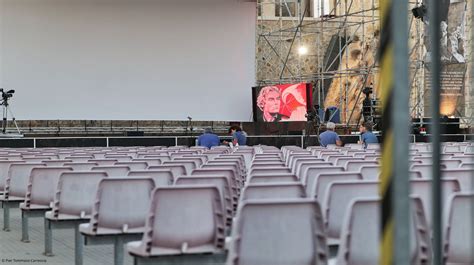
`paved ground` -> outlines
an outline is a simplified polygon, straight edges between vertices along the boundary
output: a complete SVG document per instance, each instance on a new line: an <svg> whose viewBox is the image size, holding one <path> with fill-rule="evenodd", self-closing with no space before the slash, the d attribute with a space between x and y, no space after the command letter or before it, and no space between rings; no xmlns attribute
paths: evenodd
<svg viewBox="0 0 474 265"><path fill-rule="evenodd" d="M30 243L24 243L20 241L21 235L21 217L19 209L11 209L11 219L10 221L11 231L7 232L0 230L0 265L9 264L40 264L63 265L70 265L74 264L74 231L71 229L53 230L53 247L54 257L47 257L41 254L44 250L44 229L43 218L29 218L30 236ZM113 245L100 246L84 246L84 265L102 265L113 264ZM125 254L124 264L133 264L131 256ZM3 219L0 210L0 224L3 229Z"/></svg>

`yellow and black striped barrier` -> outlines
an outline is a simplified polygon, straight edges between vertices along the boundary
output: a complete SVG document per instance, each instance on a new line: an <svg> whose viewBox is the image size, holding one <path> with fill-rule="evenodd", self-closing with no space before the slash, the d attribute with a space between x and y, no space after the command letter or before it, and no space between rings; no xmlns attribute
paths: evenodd
<svg viewBox="0 0 474 265"><path fill-rule="evenodd" d="M393 265L393 260L394 219L393 216L392 200L393 184L393 163L392 159L394 142L391 113L393 94L393 87L394 51L392 30L392 21L391 17L392 9L392 0L386 0L384 1L379 1L380 5L380 13L382 22L380 48L378 56L381 68L380 79L380 92L383 110L382 158L380 186L379 191L382 203L381 226L380 265Z"/></svg>

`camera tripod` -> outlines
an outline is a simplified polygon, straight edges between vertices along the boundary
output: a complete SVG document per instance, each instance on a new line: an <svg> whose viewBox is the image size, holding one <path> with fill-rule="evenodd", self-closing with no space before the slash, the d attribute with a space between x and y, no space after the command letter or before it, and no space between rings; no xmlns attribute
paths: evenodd
<svg viewBox="0 0 474 265"><path fill-rule="evenodd" d="M2 125L2 134L5 136L8 125L8 115L10 114L11 118L12 116L12 121L14 124L18 134L21 135L21 132L19 128L17 123L10 106L7 98L4 98L0 105L2 105L3 116Z"/></svg>

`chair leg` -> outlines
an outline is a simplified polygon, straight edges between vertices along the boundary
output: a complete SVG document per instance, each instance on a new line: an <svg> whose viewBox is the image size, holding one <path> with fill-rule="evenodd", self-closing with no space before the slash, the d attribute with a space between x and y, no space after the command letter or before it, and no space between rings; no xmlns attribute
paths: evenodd
<svg viewBox="0 0 474 265"><path fill-rule="evenodd" d="M75 265L82 265L83 263L83 254L84 238L81 234L79 230L79 225L76 225L74 229L75 235L74 234L75 240Z"/></svg>
<svg viewBox="0 0 474 265"><path fill-rule="evenodd" d="M124 255L124 244L123 239L119 236L115 238L114 247L114 265L123 265Z"/></svg>
<svg viewBox="0 0 474 265"><path fill-rule="evenodd" d="M54 256L54 255L52 251L53 246L52 245L52 230L50 221L46 218L44 218L44 231L45 233L44 237L45 243L44 241L45 246L45 250L43 254L46 256Z"/></svg>
<svg viewBox="0 0 474 265"><path fill-rule="evenodd" d="M21 215L22 221L22 236L21 241L25 243L29 243L31 241L29 241L28 216L27 212L23 211L22 212L22 217Z"/></svg>
<svg viewBox="0 0 474 265"><path fill-rule="evenodd" d="M10 209L9 204L8 202L4 202L3 205L3 218L4 224L3 231L9 232L10 230Z"/></svg>

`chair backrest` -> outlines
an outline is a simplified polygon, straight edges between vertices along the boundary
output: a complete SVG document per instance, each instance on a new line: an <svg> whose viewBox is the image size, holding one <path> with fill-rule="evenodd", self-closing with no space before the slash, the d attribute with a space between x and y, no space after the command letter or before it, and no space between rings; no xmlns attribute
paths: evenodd
<svg viewBox="0 0 474 265"><path fill-rule="evenodd" d="M180 157L174 158L173 162L174 161L184 161L188 162L190 161L194 162L194 163L196 167L197 168L201 167L204 162L202 157L193 157L193 155L189 155L184 157Z"/></svg>
<svg viewBox="0 0 474 265"><path fill-rule="evenodd" d="M301 161L307 160L312 161L319 161L323 162L325 161L321 158L318 158L313 155L309 154L310 155L294 155L289 157L288 162L288 167L292 168L290 169L294 169L296 168L298 160L301 164Z"/></svg>
<svg viewBox="0 0 474 265"><path fill-rule="evenodd" d="M127 166L131 169L129 170L144 170L148 168L148 163L143 161L129 161L127 162L117 162L116 161L115 166Z"/></svg>
<svg viewBox="0 0 474 265"><path fill-rule="evenodd" d="M272 174L266 174L263 173L259 174L251 175L248 181L250 183L256 184L257 183L280 183L291 182L300 183L296 175L290 173Z"/></svg>
<svg viewBox="0 0 474 265"><path fill-rule="evenodd" d="M360 168L360 172L364 180L378 180L381 168L377 165L365 165L367 166L363 166Z"/></svg>
<svg viewBox="0 0 474 265"><path fill-rule="evenodd" d="M275 167L273 168L282 167L286 167L285 163L284 162L276 161L272 161L266 162L268 161L262 162L258 161L254 161L250 167L251 169L258 168L262 168Z"/></svg>
<svg viewBox="0 0 474 265"><path fill-rule="evenodd" d="M451 158L455 160L459 160L463 163L472 163L474 160L474 155L456 155Z"/></svg>
<svg viewBox="0 0 474 265"><path fill-rule="evenodd" d="M66 160L56 159L54 160L45 160L40 163L42 163L46 164L49 167L61 167L65 164L63 163L69 163L73 161L71 160Z"/></svg>
<svg viewBox="0 0 474 265"><path fill-rule="evenodd" d="M323 208L323 213L325 217L328 237L333 238L339 238L343 219L347 209L352 200L361 197L374 197L378 196L379 183L374 181L347 181L343 182L332 182L329 186L326 192L325 197L322 202Z"/></svg>
<svg viewBox="0 0 474 265"><path fill-rule="evenodd" d="M162 187L155 188L152 197L152 201L146 224L146 230L151 232L144 233L142 245L147 253L155 252L161 252L170 255L193 253L214 253L223 251L225 242L224 223L224 215L222 212L222 205L218 188L214 186L197 186L199 185L187 186Z"/></svg>
<svg viewBox="0 0 474 265"><path fill-rule="evenodd" d="M249 200L243 203L237 215L237 221L233 227L231 244L226 265L250 265L261 264L284 265L293 264L308 265L327 264L328 253L320 205L314 200L305 199L293 200Z"/></svg>
<svg viewBox="0 0 474 265"><path fill-rule="evenodd" d="M463 162L459 167L459 168L466 169L472 169L470 170L474 169L474 162Z"/></svg>
<svg viewBox="0 0 474 265"><path fill-rule="evenodd" d="M136 158L131 161L136 162L146 162L148 166L157 166L162 164L162 161L160 159L148 158Z"/></svg>
<svg viewBox="0 0 474 265"><path fill-rule="evenodd" d="M99 166L111 166L118 162L118 160L114 159L107 159L103 158L105 159L91 159L87 161L90 163L95 163Z"/></svg>
<svg viewBox="0 0 474 265"><path fill-rule="evenodd" d="M70 163L64 163L64 165L62 166L74 168L72 169L75 171L89 171L94 167L99 165L97 163L87 162L72 162Z"/></svg>
<svg viewBox="0 0 474 265"><path fill-rule="evenodd" d="M171 170L173 174L174 177L182 176L186 175L186 169L184 165L174 165L168 164L168 165L150 166L149 165L148 170Z"/></svg>
<svg viewBox="0 0 474 265"><path fill-rule="evenodd" d="M432 221L432 180L426 179L418 179L410 181L411 189L411 194L417 197L421 200L424 210L426 214L429 227L431 227ZM454 178L444 178L441 182L442 187L443 199L442 206L443 204L443 209L447 209L449 198L453 193L460 192L460 184L458 180Z"/></svg>
<svg viewBox="0 0 474 265"><path fill-rule="evenodd" d="M357 161L347 161L345 167L346 171L360 171L360 168L364 166L371 165L375 166L379 165L377 161L359 161L355 160Z"/></svg>
<svg viewBox="0 0 474 265"><path fill-rule="evenodd" d="M61 218L61 215L66 215L70 217L81 219L88 218L90 214L95 201L98 185L101 180L107 176L107 172L100 172L63 172L59 178L52 210L54 218Z"/></svg>
<svg viewBox="0 0 474 265"><path fill-rule="evenodd" d="M129 166L119 165L115 165L111 166L96 166L91 168L91 171L98 171L105 172L107 173L109 177L124 177L128 175L128 174L131 169Z"/></svg>
<svg viewBox="0 0 474 265"><path fill-rule="evenodd" d="M88 162L88 160L96 158L92 155L69 155L71 156L67 156L63 159L72 160L74 162Z"/></svg>
<svg viewBox="0 0 474 265"><path fill-rule="evenodd" d="M299 160L295 162L294 171L295 174L300 178L302 178L303 173L306 171L307 171L308 167L315 166L330 166L334 165L330 162L325 161L307 160Z"/></svg>
<svg viewBox="0 0 474 265"><path fill-rule="evenodd" d="M173 165L184 166L185 170L185 175L187 175L191 174L192 170L196 169L197 167L196 162L188 160L179 160L177 161L173 160L171 161L165 161L161 164L164 166Z"/></svg>
<svg viewBox="0 0 474 265"><path fill-rule="evenodd" d="M335 264L342 265L356 265L379 264L380 248L380 199L377 197L361 197L351 201L344 217L341 235L341 240ZM410 203L411 207L410 236L410 264L414 265L425 264L431 264L431 241L423 210L421 206L421 201L417 198L412 198Z"/></svg>
<svg viewBox="0 0 474 265"><path fill-rule="evenodd" d="M339 166L311 166L303 173L302 178L300 178L301 182L307 187L313 187L315 181L319 174L324 173L329 173L344 172L344 168Z"/></svg>
<svg viewBox="0 0 474 265"><path fill-rule="evenodd" d="M472 225L474 221L472 216L474 196L474 193L470 192L471 193L464 193L454 194L450 197L447 218L445 222L444 235L444 258L447 265L464 264L474 264L474 254L472 250L474 246L474 243L472 239L473 231L473 227Z"/></svg>
<svg viewBox="0 0 474 265"><path fill-rule="evenodd" d="M119 161L120 162L125 162L130 161L134 158L132 156L125 154L106 154L105 153L104 158L109 159L115 159Z"/></svg>
<svg viewBox="0 0 474 265"><path fill-rule="evenodd" d="M226 214L227 218L231 221L234 213L233 209L234 201L231 185L228 179L224 176L191 176L189 177L180 177L175 180L175 185L215 185L219 190L221 197L222 204L223 208L223 212ZM231 223L228 223L229 227Z"/></svg>
<svg viewBox="0 0 474 265"><path fill-rule="evenodd" d="M249 176L256 175L264 174L268 175L279 174L290 174L291 172L290 168L286 167L271 167L267 168L254 168L250 170Z"/></svg>
<svg viewBox="0 0 474 265"><path fill-rule="evenodd" d="M42 163L19 163L17 164L11 164L9 169L8 174L6 181L5 194L5 198L14 197L20 197L24 198L26 196L28 185L29 179L33 168L46 167L46 164Z"/></svg>
<svg viewBox="0 0 474 265"><path fill-rule="evenodd" d="M462 164L462 160L460 159L448 159L446 160L441 160L440 163L444 165L447 169L451 169L460 168L458 167Z"/></svg>
<svg viewBox="0 0 474 265"><path fill-rule="evenodd" d="M9 169L11 164L24 163L26 162L22 160L8 160L6 161L0 160L0 191L4 191L6 185L6 181L8 176Z"/></svg>
<svg viewBox="0 0 474 265"><path fill-rule="evenodd" d="M432 164L414 164L410 166L410 170L413 171L417 171L421 173L423 179L431 179L432 177L432 168L433 168ZM440 164L442 165L440 165L442 169L446 167L447 166Z"/></svg>
<svg viewBox="0 0 474 265"><path fill-rule="evenodd" d="M146 177L151 178L154 180L155 186L169 186L173 185L174 181L174 177L172 171L170 170L136 170L128 172L128 176L131 177Z"/></svg>
<svg viewBox="0 0 474 265"><path fill-rule="evenodd" d="M446 169L448 170L443 170L441 171L442 177L447 178L454 178L458 180L460 185L461 191L465 192L469 192L474 191L474 183L473 170L471 169Z"/></svg>
<svg viewBox="0 0 474 265"><path fill-rule="evenodd" d="M202 168L198 169L194 169L190 176L224 176L228 179L230 184L233 189L233 191L240 190L240 189L243 185L242 180L235 171L235 170L228 168Z"/></svg>
<svg viewBox="0 0 474 265"><path fill-rule="evenodd" d="M32 205L50 206L54 199L54 193L56 186L57 188L59 178L62 173L74 170L70 167L37 167L32 169L28 183L28 188L27 193L25 199L25 203L26 207L30 207Z"/></svg>
<svg viewBox="0 0 474 265"><path fill-rule="evenodd" d="M364 161L365 159L366 158L356 157L340 157L335 159L334 165L339 166L346 167L347 163L350 161Z"/></svg>
<svg viewBox="0 0 474 265"><path fill-rule="evenodd" d="M312 186L306 186L306 190L308 197L316 198L321 202L325 197L326 192L329 186L332 182L341 181L352 181L363 180L363 176L358 172L339 172L335 173L322 173L317 176Z"/></svg>
<svg viewBox="0 0 474 265"><path fill-rule="evenodd" d="M104 178L99 181L95 204L93 208L90 222L93 234L99 232L102 227L108 230L118 230L125 233L130 229L144 228L146 218L148 214L152 192L155 188L154 181L149 178L138 178L122 179Z"/></svg>
<svg viewBox="0 0 474 265"><path fill-rule="evenodd" d="M306 194L304 188L302 184L298 182L280 182L278 183L259 183L255 184L253 183L248 185L242 190L242 194L240 199L243 201L247 200L266 199L298 199L305 198Z"/></svg>

